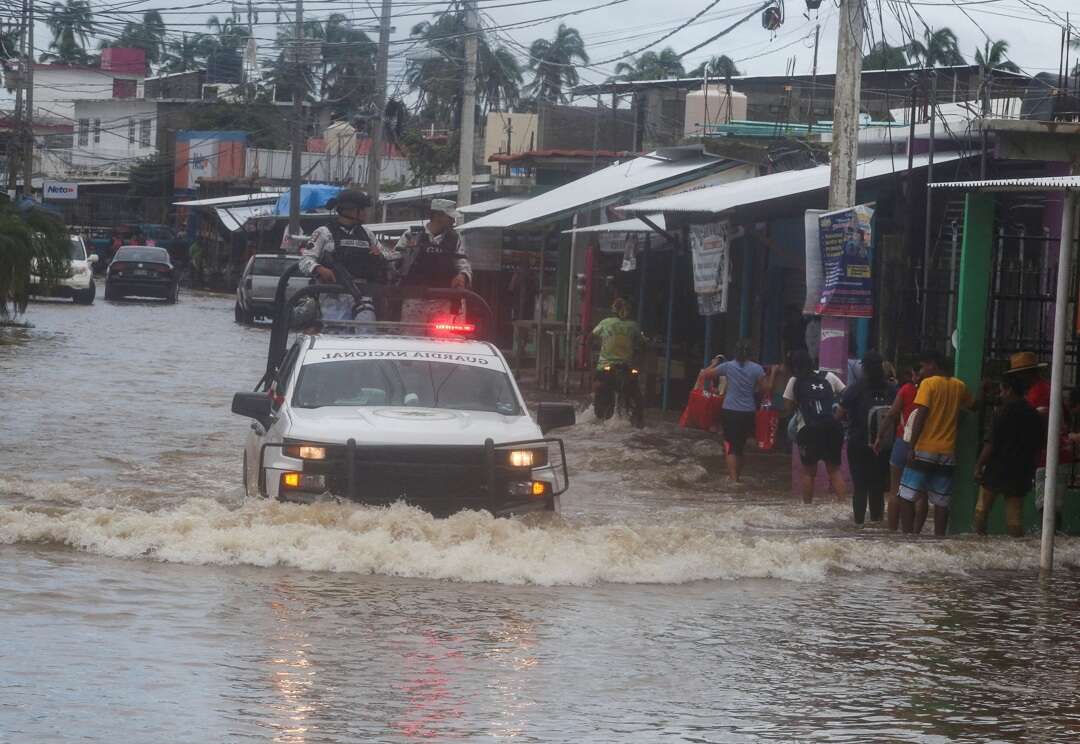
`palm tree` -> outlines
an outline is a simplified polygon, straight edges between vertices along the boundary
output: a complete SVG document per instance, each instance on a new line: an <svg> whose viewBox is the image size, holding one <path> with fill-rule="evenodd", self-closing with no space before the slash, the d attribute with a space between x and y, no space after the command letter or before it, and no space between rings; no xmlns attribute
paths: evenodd
<svg viewBox="0 0 1080 744"><path fill-rule="evenodd" d="M982 111L984 115L989 114L991 110L990 101L990 91L992 87L994 74L998 70L1020 73L1019 67L1007 58L1009 43L1004 40L991 41L987 40L983 49L975 48L975 62L979 67L979 86L978 97L982 104Z"/></svg>
<svg viewBox="0 0 1080 744"><path fill-rule="evenodd" d="M374 95L375 61L377 46L363 31L353 28L347 16L333 13L323 24L323 72L320 84L320 94L323 99L331 99L333 112L346 117L352 113L370 107Z"/></svg>
<svg viewBox="0 0 1080 744"><path fill-rule="evenodd" d="M975 63L979 65L984 74L988 75L995 70L1004 70L1009 72L1020 73L1020 68L1008 58L1009 43L1003 39L992 42L986 40L983 50L976 48L974 57Z"/></svg>
<svg viewBox="0 0 1080 744"><path fill-rule="evenodd" d="M464 16L461 12L439 14L434 22L425 21L417 24L411 29L411 37L423 43L427 51L410 56L406 70L406 81L412 92L418 94L422 122L456 125L460 119L461 95L461 80L464 57L464 34L466 30ZM520 97L522 79L521 70L513 54L501 46L492 48L482 36L479 40L477 58L478 104L483 111L497 110L515 105Z"/></svg>
<svg viewBox="0 0 1080 744"><path fill-rule="evenodd" d="M871 48L870 52L863 57L862 66L864 70L896 70L908 68L911 64L908 59L905 47L895 47L890 45L885 41L879 41Z"/></svg>
<svg viewBox="0 0 1080 744"><path fill-rule="evenodd" d="M180 40L172 41L167 44L161 71L163 73L177 73L197 70L204 66L206 57L212 46L209 37L203 34L184 34Z"/></svg>
<svg viewBox="0 0 1080 744"><path fill-rule="evenodd" d="M52 6L45 21L53 36L49 46L50 51L42 54L40 59L55 61L65 64L85 64L88 58L86 47L89 38L95 31L93 16L88 0L67 0L66 5L56 1Z"/></svg>
<svg viewBox="0 0 1080 744"><path fill-rule="evenodd" d="M583 64L588 64L589 60L582 37L576 29L560 24L553 40L537 39L531 44L529 52L529 68L534 72L534 79L527 87L528 92L540 101L555 102L567 102L564 87L572 87L578 84L579 80L574 61L578 60Z"/></svg>
<svg viewBox="0 0 1080 744"><path fill-rule="evenodd" d="M702 63L690 73L691 77L702 77L719 78L721 77L726 79L739 76L743 74L736 66L733 60L725 54L718 57L712 57L708 60Z"/></svg>
<svg viewBox="0 0 1080 744"><path fill-rule="evenodd" d="M149 10L144 13L140 22L128 21L117 38L111 41L101 43L98 48L138 48L144 50L145 54L147 72L149 73L153 67L161 63L166 50L166 34L167 30L161 14L155 10Z"/></svg>
<svg viewBox="0 0 1080 744"><path fill-rule="evenodd" d="M614 79L627 81L634 80L656 80L681 77L685 75L685 71L678 55L670 46L658 53L651 51L646 52L638 57L632 57L629 62L621 62L616 66Z"/></svg>
<svg viewBox="0 0 1080 744"><path fill-rule="evenodd" d="M967 64L960 51L956 34L950 28L944 27L935 31L925 30L923 41L914 40L907 45L906 52L913 63L922 68L930 68L938 66L950 66Z"/></svg>

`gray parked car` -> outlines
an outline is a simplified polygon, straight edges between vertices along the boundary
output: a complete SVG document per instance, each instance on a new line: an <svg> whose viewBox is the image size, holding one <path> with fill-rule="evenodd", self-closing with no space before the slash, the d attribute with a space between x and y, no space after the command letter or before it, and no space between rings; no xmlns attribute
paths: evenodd
<svg viewBox="0 0 1080 744"><path fill-rule="evenodd" d="M258 317L272 318L275 295L279 280L283 273L298 261L298 256L283 254L257 254L250 259L244 269L237 287L237 299L234 312L236 323L252 323ZM289 280L288 295L307 285L311 280L305 276L295 276Z"/></svg>

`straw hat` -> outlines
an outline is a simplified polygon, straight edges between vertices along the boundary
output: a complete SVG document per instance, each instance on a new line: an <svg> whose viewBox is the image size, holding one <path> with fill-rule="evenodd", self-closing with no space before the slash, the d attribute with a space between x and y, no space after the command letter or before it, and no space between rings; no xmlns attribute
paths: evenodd
<svg viewBox="0 0 1080 744"><path fill-rule="evenodd" d="M1046 363L1040 363L1033 352L1018 352L1010 356L1010 365L1005 374L1010 374L1023 372L1036 369L1042 369L1048 366Z"/></svg>

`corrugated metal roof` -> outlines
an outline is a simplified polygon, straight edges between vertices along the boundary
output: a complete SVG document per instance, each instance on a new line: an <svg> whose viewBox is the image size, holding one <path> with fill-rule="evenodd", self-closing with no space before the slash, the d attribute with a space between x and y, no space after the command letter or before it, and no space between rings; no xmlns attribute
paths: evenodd
<svg viewBox="0 0 1080 744"><path fill-rule="evenodd" d="M929 186L933 189L953 189L969 191L998 192L1057 191L1080 191L1080 176L1058 176L1054 177L1044 177L984 180L980 181L952 182L933 183Z"/></svg>
<svg viewBox="0 0 1080 744"><path fill-rule="evenodd" d="M506 228L529 223L546 223L588 206L602 204L627 194L654 191L691 178L707 169L720 169L735 165L730 161L699 152L692 155L683 154L675 159L666 159L655 153L609 166L528 200L463 225L460 230L470 230L484 228Z"/></svg>
<svg viewBox="0 0 1080 744"><path fill-rule="evenodd" d="M593 158L614 159L627 157L637 154L629 151L574 149L556 149L531 150L515 153L496 153L487 158L491 162L497 162L505 164L510 164L538 159L552 158L585 159Z"/></svg>
<svg viewBox="0 0 1080 744"><path fill-rule="evenodd" d="M389 204L423 200L457 194L458 188L456 183L439 183L415 188L380 194L379 204ZM473 183L473 193L492 189L493 185L489 182Z"/></svg>
<svg viewBox="0 0 1080 744"><path fill-rule="evenodd" d="M283 191L265 191L234 196L175 202L173 206L196 207L221 207L259 203L273 203L277 201Z"/></svg>
<svg viewBox="0 0 1080 744"><path fill-rule="evenodd" d="M242 229L245 224L251 217L273 215L273 205L268 204L249 204L231 207L219 207L214 210L223 226L231 232L236 232Z"/></svg>
<svg viewBox="0 0 1080 744"><path fill-rule="evenodd" d="M652 228L639 218L628 219L573 229L563 231L564 234L581 233L621 233L640 232L645 233L652 232ZM666 221L662 213L647 216L648 219L661 229L666 229Z"/></svg>
<svg viewBox="0 0 1080 744"><path fill-rule="evenodd" d="M828 188L830 177L830 166L826 164L802 170L780 172L654 199L637 202L616 209L626 214L657 213L719 213L735 208ZM859 180L883 176L907 170L907 156L898 154L893 156L883 155L857 165L857 176ZM935 157L935 166L962 158L960 153L937 153ZM928 155L915 155L914 168L926 167Z"/></svg>
<svg viewBox="0 0 1080 744"><path fill-rule="evenodd" d="M485 215L509 207L527 200L529 197L523 195L521 196L512 196L496 198L472 204L468 206L459 207L457 211L465 215Z"/></svg>

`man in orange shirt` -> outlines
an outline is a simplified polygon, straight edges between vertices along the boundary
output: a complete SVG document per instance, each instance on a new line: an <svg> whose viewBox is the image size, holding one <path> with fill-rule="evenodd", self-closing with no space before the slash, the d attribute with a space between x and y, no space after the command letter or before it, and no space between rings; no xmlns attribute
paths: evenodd
<svg viewBox="0 0 1080 744"><path fill-rule="evenodd" d="M916 395L908 462L902 474L899 493L901 526L904 533L920 533L926 518L927 503L934 505L934 531L936 536L944 536L947 528L956 458L956 438L959 410L972 406L973 400L964 383L952 377L946 370L943 356L934 350L920 356L920 384Z"/></svg>

